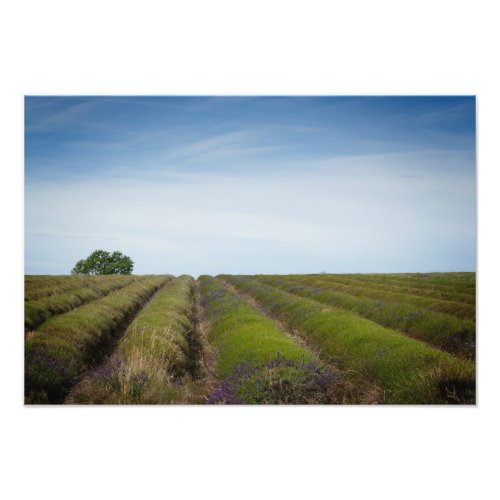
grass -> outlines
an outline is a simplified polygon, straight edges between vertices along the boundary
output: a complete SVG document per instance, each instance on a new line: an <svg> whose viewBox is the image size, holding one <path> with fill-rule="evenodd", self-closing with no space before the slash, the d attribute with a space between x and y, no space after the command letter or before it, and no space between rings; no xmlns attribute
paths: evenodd
<svg viewBox="0 0 500 500"><path fill-rule="evenodd" d="M88 369L98 363L109 350L114 340L115 336L137 310L156 290L170 279L165 277L150 277L131 284L109 295L66 313L49 319L36 331L28 334L25 345L25 403L61 403L68 391Z"/></svg>
<svg viewBox="0 0 500 500"><path fill-rule="evenodd" d="M173 280L160 290L146 306L141 310L128 327L120 341L114 354L105 364L92 371L71 392L66 402L74 404L84 403L97 404L162 404L181 401L185 402L191 395L186 392L190 374L196 374L195 355L192 351L194 328L194 280L187 275Z"/></svg>
<svg viewBox="0 0 500 500"><path fill-rule="evenodd" d="M457 355L469 358L473 358L475 354L475 322L471 320L461 319L454 316L427 310L417 305L405 302L389 302L382 297L378 299L344 293L332 289L330 284L315 278L304 278L298 279L286 277L266 276L261 276L254 278L265 283L300 296L313 299L319 302L352 311L383 326L400 331L410 336Z"/></svg>
<svg viewBox="0 0 500 500"><path fill-rule="evenodd" d="M36 328L52 316L64 313L91 301L97 299L129 284L138 279L137 277L127 276L99 276L97 280L90 280L75 284L70 287L67 286L62 288L59 293L46 294L35 300L25 302L25 330L28 331Z"/></svg>
<svg viewBox="0 0 500 500"><path fill-rule="evenodd" d="M316 356L296 343L281 330L274 321L262 314L226 287L219 281L207 275L199 278L201 285L201 299L205 314L204 320L209 323L208 341L214 346L217 352L216 375L221 382L210 397L210 402L250 404L281 403L332 402L340 396L339 380L335 378L335 383L326 384L324 380L332 375L327 368L320 363Z"/></svg>
<svg viewBox="0 0 500 500"><path fill-rule="evenodd" d="M410 338L343 309L326 307L314 300L300 297L246 277L224 275L223 278L238 288L254 297L290 328L295 329L312 345L322 349L323 354L346 369L358 374L361 379L372 381L384 390L384 402L398 404L424 404L461 403L471 404L475 402L475 367L473 362L458 359L451 355L433 348L417 340Z"/></svg>

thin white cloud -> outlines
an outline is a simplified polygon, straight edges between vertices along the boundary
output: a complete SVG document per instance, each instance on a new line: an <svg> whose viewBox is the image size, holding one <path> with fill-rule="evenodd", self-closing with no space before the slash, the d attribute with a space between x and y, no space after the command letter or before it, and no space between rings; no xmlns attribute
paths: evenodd
<svg viewBox="0 0 500 500"><path fill-rule="evenodd" d="M30 233L26 236L36 237L49 238L61 238L82 239L115 240L119 240L119 238L115 237L97 235L75 234L62 234L40 233Z"/></svg>
<svg viewBox="0 0 500 500"><path fill-rule="evenodd" d="M48 114L45 116L41 116L37 115L37 119L38 120L26 123L26 132L45 132L49 131L55 127L59 127L67 123L78 121L81 123L82 115L87 112L95 106L95 102L91 100L87 100L70 106L58 112Z"/></svg>
<svg viewBox="0 0 500 500"><path fill-rule="evenodd" d="M471 110L471 103L467 102L457 104L432 111L428 111L421 114L421 118L426 122L431 123L440 122L446 120L461 118L467 111Z"/></svg>
<svg viewBox="0 0 500 500"><path fill-rule="evenodd" d="M254 131L237 131L229 133L220 134L169 150L164 158L167 160L176 160L209 162L221 158L236 157L244 157L244 155L271 151L277 149L277 146L264 145L258 143L258 139Z"/></svg>
<svg viewBox="0 0 500 500"><path fill-rule="evenodd" d="M442 269L452 265L464 267L463 261L450 260L449 249L454 248L473 258L475 237L475 177L461 168L459 162L468 161L455 152L451 157L458 167L435 170L443 154L428 152L424 154L360 157L330 159L282 171L270 169L246 170L238 173L219 171L201 172L175 171L175 183L167 177L162 179L143 170L140 178L102 176L81 182L38 182L26 187L26 231L27 261L40 261L42 255L64 254L66 260L60 272L67 272L76 261L100 246L109 247L109 237L120 239L114 247L134 257L137 272L206 273L231 272L304 272L316 270L363 271L366 259L374 266L400 266L404 271L430 260ZM71 235L64 239L36 237L32 234ZM85 240L82 235L96 235L94 239Z"/></svg>

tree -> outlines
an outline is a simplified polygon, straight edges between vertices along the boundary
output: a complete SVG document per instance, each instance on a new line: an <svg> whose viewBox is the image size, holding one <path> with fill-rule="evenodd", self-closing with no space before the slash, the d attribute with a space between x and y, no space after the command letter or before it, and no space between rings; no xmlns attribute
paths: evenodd
<svg viewBox="0 0 500 500"><path fill-rule="evenodd" d="M71 274L76 275L98 275L121 274L131 274L133 269L134 264L130 257L126 256L120 252L116 251L110 254L109 252L102 250L96 250L89 255L86 259L79 260L71 271Z"/></svg>

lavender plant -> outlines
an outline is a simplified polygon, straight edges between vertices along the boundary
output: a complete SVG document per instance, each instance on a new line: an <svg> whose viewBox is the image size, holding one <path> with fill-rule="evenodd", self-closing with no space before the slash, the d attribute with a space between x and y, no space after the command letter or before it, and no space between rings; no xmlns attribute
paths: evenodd
<svg viewBox="0 0 500 500"><path fill-rule="evenodd" d="M211 392L208 399L209 404L326 404L338 402L340 393L339 389L341 381L340 376L316 360L310 361L289 359L278 352L275 358L265 363L258 364L247 361L238 365L227 379Z"/></svg>

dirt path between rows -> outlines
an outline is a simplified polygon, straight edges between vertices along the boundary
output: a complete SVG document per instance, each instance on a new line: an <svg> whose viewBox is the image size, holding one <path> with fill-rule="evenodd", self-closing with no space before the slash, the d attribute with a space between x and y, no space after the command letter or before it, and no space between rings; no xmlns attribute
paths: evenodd
<svg viewBox="0 0 500 500"><path fill-rule="evenodd" d="M215 369L217 354L214 346L209 343L208 339L209 325L204 319L204 312L201 300L200 284L199 280L195 280L193 299L194 301L194 317L193 321L195 333L199 347L198 346L197 356L198 374L197 372L198 383L204 395L205 401L208 397L208 395L217 383L217 379L215 375Z"/></svg>

